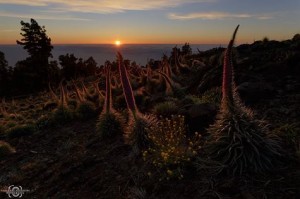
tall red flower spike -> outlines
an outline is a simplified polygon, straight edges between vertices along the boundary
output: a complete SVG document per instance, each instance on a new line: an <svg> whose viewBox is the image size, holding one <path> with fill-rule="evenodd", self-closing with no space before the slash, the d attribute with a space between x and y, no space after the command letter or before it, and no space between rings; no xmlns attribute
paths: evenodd
<svg viewBox="0 0 300 199"><path fill-rule="evenodd" d="M118 57L119 65L119 71L124 94L128 109L132 112L134 116L135 116L138 111L135 101L135 99L133 93L132 87L128 77L128 73L125 67L123 60L123 58L120 52L118 52L117 57Z"/></svg>
<svg viewBox="0 0 300 199"><path fill-rule="evenodd" d="M222 92L222 106L223 110L229 110L232 108L234 101L234 88L233 72L232 55L232 50L237 31L238 31L239 25L236 28L225 52L223 68L223 73Z"/></svg>

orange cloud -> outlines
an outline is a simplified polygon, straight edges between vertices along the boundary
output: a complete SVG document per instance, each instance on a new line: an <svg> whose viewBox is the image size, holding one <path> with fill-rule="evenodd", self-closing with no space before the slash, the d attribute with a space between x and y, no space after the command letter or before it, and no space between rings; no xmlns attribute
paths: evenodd
<svg viewBox="0 0 300 199"><path fill-rule="evenodd" d="M207 20L223 19L228 18L251 18L264 19L268 19L272 18L271 16L259 15L253 15L245 13L239 14L230 13L222 12L197 12L199 13L195 13L183 14L184 15L174 13L170 13L168 16L169 19L180 20L202 19Z"/></svg>

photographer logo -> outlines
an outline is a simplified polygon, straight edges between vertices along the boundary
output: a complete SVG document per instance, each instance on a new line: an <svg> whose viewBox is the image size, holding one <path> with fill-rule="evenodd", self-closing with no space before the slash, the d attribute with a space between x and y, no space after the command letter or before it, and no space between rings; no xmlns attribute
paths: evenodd
<svg viewBox="0 0 300 199"><path fill-rule="evenodd" d="M5 192L7 194L9 198L21 198L25 192L30 192L30 190L23 189L22 186L19 186L11 185L5 190L1 190L1 192Z"/></svg>

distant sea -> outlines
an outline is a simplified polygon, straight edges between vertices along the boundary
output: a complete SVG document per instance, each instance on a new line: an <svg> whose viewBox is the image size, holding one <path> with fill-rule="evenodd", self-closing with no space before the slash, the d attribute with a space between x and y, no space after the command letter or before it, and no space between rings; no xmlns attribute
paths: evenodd
<svg viewBox="0 0 300 199"><path fill-rule="evenodd" d="M76 57L86 59L91 56L97 61L98 65L102 65L107 60L112 61L116 60L116 52L119 51L123 54L124 59L128 59L135 62L140 65L145 65L151 59L159 60L165 53L168 57L172 50L172 48L176 46L176 44L124 44L118 47L114 45L108 44L82 45L69 44L67 45L53 45L54 47L52 51L53 56L50 60L58 60L59 55L72 54ZM5 57L8 62L9 66L14 66L18 61L23 60L28 57L28 53L19 45L0 45L0 49L5 55ZM192 45L191 43L191 47L194 53L198 53L197 49L203 51L218 47L225 45L209 44L202 44ZM182 45L177 45L178 49L182 47Z"/></svg>

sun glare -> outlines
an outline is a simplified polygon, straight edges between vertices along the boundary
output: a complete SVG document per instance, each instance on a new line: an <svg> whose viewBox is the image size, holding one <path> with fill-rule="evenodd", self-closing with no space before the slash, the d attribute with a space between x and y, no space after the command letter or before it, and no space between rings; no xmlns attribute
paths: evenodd
<svg viewBox="0 0 300 199"><path fill-rule="evenodd" d="M118 40L116 40L115 43L116 46L120 46L121 44L122 43Z"/></svg>

